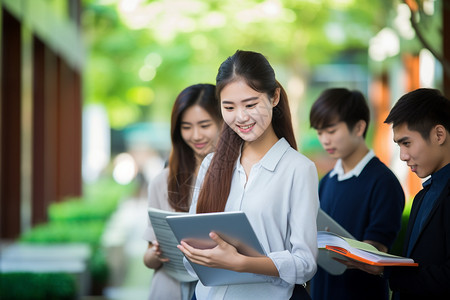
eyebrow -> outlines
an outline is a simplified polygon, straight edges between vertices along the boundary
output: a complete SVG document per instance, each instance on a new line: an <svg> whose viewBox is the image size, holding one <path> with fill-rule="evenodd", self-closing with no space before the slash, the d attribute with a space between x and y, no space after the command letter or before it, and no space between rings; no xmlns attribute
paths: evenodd
<svg viewBox="0 0 450 300"><path fill-rule="evenodd" d="M255 97L250 97L242 100L239 102L243 102L243 103L259 99L259 96L253 96ZM223 99L222 104L234 104L234 101L228 100L224 100Z"/></svg>
<svg viewBox="0 0 450 300"><path fill-rule="evenodd" d="M202 120L196 123L199 124L203 124L212 122L212 120L210 119L205 119L207 120ZM193 123L182 121L181 124L184 125L190 125Z"/></svg>
<svg viewBox="0 0 450 300"><path fill-rule="evenodd" d="M394 141L395 143L400 144L409 139L409 137L407 136L405 137L403 137L396 141L394 138Z"/></svg>

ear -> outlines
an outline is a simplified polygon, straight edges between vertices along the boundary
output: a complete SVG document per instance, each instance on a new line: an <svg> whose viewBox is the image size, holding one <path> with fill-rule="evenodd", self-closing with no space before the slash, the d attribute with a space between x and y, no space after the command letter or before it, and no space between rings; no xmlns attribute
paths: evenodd
<svg viewBox="0 0 450 300"><path fill-rule="evenodd" d="M280 88L276 88L273 99L272 105L273 107L277 106L278 102L279 104L280 96Z"/></svg>
<svg viewBox="0 0 450 300"><path fill-rule="evenodd" d="M446 140L448 137L448 133L445 127L439 124L434 127L434 136L438 144L440 145L444 144Z"/></svg>
<svg viewBox="0 0 450 300"><path fill-rule="evenodd" d="M367 126L367 125L366 121L362 120L360 120L354 125L355 134L359 136L363 136L363 134Z"/></svg>

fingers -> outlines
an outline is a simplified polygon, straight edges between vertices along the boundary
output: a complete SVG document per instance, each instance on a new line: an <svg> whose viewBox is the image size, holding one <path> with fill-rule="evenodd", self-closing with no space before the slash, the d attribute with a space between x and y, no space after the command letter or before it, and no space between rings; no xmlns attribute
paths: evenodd
<svg viewBox="0 0 450 300"><path fill-rule="evenodd" d="M227 244L219 235L214 232L210 232L209 235L210 238L214 241L220 246L226 245Z"/></svg>
<svg viewBox="0 0 450 300"><path fill-rule="evenodd" d="M168 258L166 258L161 255L163 255L158 242L155 240L156 241L152 241L152 250L155 254L158 260L163 263L169 262L171 260Z"/></svg>
<svg viewBox="0 0 450 300"><path fill-rule="evenodd" d="M196 249L188 245L188 244L183 241L181 241L181 244L177 246L178 249L183 252L183 253L189 261L193 262L194 263L200 263L199 257L200 256L195 254Z"/></svg>
<svg viewBox="0 0 450 300"><path fill-rule="evenodd" d="M349 268L355 268L363 271L373 275L378 275L383 274L384 268L385 267L370 265L351 260L344 260L337 258L333 258L337 261L345 265Z"/></svg>
<svg viewBox="0 0 450 300"><path fill-rule="evenodd" d="M180 251L182 251L186 258L191 262L211 267L217 267L222 268L228 265L230 259L235 256L236 252L237 252L235 248L222 239L217 233L211 232L209 236L217 245L212 248L206 249L201 249L195 248L191 246L187 243L183 241L177 246Z"/></svg>

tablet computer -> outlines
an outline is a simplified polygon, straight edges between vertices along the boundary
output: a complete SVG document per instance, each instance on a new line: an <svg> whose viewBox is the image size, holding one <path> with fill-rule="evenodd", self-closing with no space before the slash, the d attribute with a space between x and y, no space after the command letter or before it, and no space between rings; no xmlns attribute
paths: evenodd
<svg viewBox="0 0 450 300"><path fill-rule="evenodd" d="M216 243L209 237L209 232L215 232L223 239L234 246L238 252L248 256L265 256L266 254L244 212L227 212L196 214L173 216L166 217L167 222L171 228L175 236L179 242L184 241L195 248L206 249L215 247ZM212 268L189 262L203 285L208 286L249 283L266 282L265 276L257 274L236 272L224 269Z"/></svg>

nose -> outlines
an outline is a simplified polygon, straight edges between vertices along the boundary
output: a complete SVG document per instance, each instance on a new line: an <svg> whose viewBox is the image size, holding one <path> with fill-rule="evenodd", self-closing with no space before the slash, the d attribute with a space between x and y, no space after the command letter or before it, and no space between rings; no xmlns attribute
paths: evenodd
<svg viewBox="0 0 450 300"><path fill-rule="evenodd" d="M249 120L249 115L247 111L245 110L247 109L238 109L237 116L237 120L239 123L243 123Z"/></svg>
<svg viewBox="0 0 450 300"><path fill-rule="evenodd" d="M411 158L410 157L406 150L403 150L401 147L400 152L400 159L403 161L407 161Z"/></svg>
<svg viewBox="0 0 450 300"><path fill-rule="evenodd" d="M203 135L201 129L197 126L196 125L193 129L193 134L192 136L193 140L198 141L202 139Z"/></svg>
<svg viewBox="0 0 450 300"><path fill-rule="evenodd" d="M322 133L318 135L319 141L320 141L322 145L329 145L330 143L330 139L329 135L325 133Z"/></svg>

